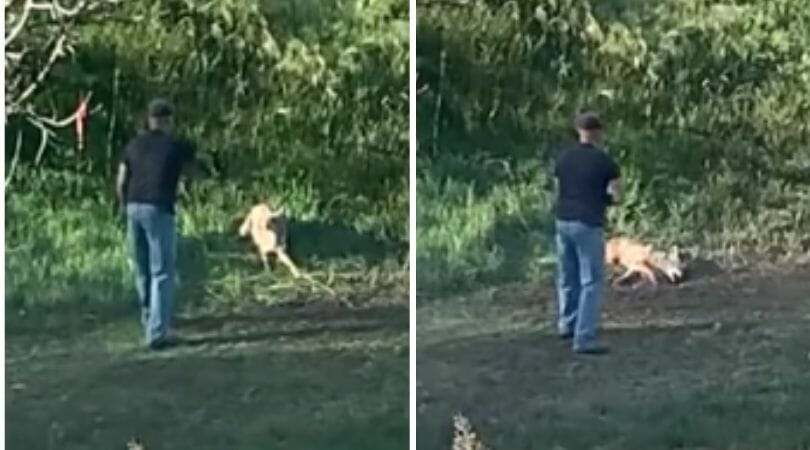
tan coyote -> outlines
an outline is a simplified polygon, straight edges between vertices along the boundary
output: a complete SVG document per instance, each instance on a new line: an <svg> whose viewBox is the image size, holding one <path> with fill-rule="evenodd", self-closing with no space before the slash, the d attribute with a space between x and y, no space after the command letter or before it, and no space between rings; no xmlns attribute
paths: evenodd
<svg viewBox="0 0 810 450"><path fill-rule="evenodd" d="M661 272L671 283L678 283L683 279L684 267L679 248L674 245L668 252L656 251L652 245L644 244L634 239L623 237L617 237L607 241L605 251L605 260L607 264L622 266L626 271L613 282L614 287L635 274L639 274L653 285L657 286L656 271Z"/></svg>
<svg viewBox="0 0 810 450"><path fill-rule="evenodd" d="M287 228L288 222L283 208L275 210L265 203L261 203L252 207L239 228L239 235L243 237L250 236L260 256L265 268L269 270L269 255L275 254L279 262L285 265L296 278L301 277L300 271L287 253Z"/></svg>

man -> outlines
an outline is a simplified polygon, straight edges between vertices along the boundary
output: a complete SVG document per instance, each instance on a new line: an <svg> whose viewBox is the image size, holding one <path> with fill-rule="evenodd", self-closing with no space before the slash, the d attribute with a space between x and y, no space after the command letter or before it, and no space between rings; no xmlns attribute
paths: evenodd
<svg viewBox="0 0 810 450"><path fill-rule="evenodd" d="M597 337L604 268L604 245L603 230L607 205L621 201L620 173L618 166L600 147L602 126L599 117L593 113L582 113L577 116L574 124L580 141L576 146L564 150L557 156L554 166L554 174L558 182L557 197L555 208L556 224L556 242L558 257L558 297L559 307L558 330L562 339L573 339L573 350L578 353L587 354L607 353L609 349L598 342Z"/></svg>
<svg viewBox="0 0 810 450"><path fill-rule="evenodd" d="M177 344L178 340L171 330L174 308L176 251L177 239L175 216L175 203L181 173L192 166L195 150L191 144L172 135L173 123L173 109L167 101L158 99L151 102L148 109L147 131L131 140L126 147L119 168L116 186L119 200L125 207L128 231L136 275L136 288L141 309L141 319L148 347L156 351Z"/></svg>

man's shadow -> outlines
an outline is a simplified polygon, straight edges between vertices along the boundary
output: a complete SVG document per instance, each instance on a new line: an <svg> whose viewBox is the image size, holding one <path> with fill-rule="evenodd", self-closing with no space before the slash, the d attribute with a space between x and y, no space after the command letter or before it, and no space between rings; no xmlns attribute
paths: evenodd
<svg viewBox="0 0 810 450"><path fill-rule="evenodd" d="M184 340L184 344L189 346L246 343L289 338L304 339L336 334L347 335L359 335L378 332L400 333L408 330L407 305L382 305L357 308L348 308L329 303L291 304L257 307L245 311L213 315L200 315L177 319L183 327L194 335Z"/></svg>

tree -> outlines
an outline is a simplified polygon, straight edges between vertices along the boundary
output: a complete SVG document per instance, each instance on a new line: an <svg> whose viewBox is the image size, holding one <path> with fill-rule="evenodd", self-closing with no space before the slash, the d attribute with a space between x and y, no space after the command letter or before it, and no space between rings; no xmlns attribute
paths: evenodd
<svg viewBox="0 0 810 450"><path fill-rule="evenodd" d="M65 5L56 0L45 1L23 0L7 0L5 4L7 31L5 38L6 87L4 126L13 120L18 123L14 154L7 176L7 182L13 173L23 144L23 131L26 126L32 126L39 131L40 138L36 161L40 161L56 129L75 124L79 149L83 147L84 125L92 92L83 95L74 111L66 115L60 114L52 104L48 113L38 100L38 94L48 82L55 67L73 52L73 43L79 25L93 21L105 20L122 0L79 0L70 5Z"/></svg>

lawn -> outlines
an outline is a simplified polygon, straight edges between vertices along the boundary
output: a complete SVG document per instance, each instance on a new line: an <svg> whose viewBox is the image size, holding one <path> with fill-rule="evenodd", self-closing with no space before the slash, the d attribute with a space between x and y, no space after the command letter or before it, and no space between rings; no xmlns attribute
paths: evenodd
<svg viewBox="0 0 810 450"><path fill-rule="evenodd" d="M17 194L7 201L6 306L6 448L11 450L50 449L68 450L124 448L130 438L142 439L147 450L230 449L404 449L408 447L409 374L407 277L400 269L401 254L355 228L296 214L290 232L292 256L318 283L292 279L282 266L266 273L248 243L238 239L233 221L244 208L201 204L180 213L178 330L188 343L170 351L154 353L144 349L123 231L101 201L51 202L39 195Z"/></svg>
<svg viewBox="0 0 810 450"><path fill-rule="evenodd" d="M139 437L149 449L356 449L360 448L403 449L408 446L408 374L407 309L402 304L352 308L320 303L257 308L240 314L188 317L179 326L189 339L189 344L164 353L150 353L141 348L139 327L134 318L123 319L67 336L50 333L8 335L7 340L6 449L55 449L122 448L129 438Z"/></svg>
<svg viewBox="0 0 810 450"><path fill-rule="evenodd" d="M613 348L609 356L575 356L554 334L554 307L550 279L542 283L502 285L442 298L419 294L417 349L417 448L421 450L450 449L453 414L464 413L485 444L493 450L544 449L628 449L807 450L810 444L810 267L788 272L772 269L711 275L677 286L627 293L610 292L605 302L603 339Z"/></svg>

